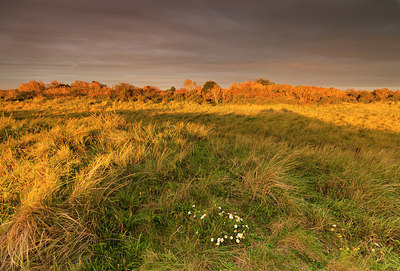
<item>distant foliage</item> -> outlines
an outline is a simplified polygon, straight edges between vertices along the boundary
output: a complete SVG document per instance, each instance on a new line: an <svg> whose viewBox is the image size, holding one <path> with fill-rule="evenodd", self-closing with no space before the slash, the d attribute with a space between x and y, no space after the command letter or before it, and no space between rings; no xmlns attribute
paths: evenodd
<svg viewBox="0 0 400 271"><path fill-rule="evenodd" d="M39 81L32 80L27 83L23 83L19 86L18 90L22 92L29 92L42 93L45 89L45 85L43 82Z"/></svg>
<svg viewBox="0 0 400 271"><path fill-rule="evenodd" d="M209 92L210 91L215 87L219 87L217 83L213 81L208 81L206 82L205 82L202 88L202 92L205 93Z"/></svg>
<svg viewBox="0 0 400 271"><path fill-rule="evenodd" d="M42 96L45 89L45 85L43 82L39 81L32 80L27 83L22 83L17 90L15 98L21 100L32 98L38 96Z"/></svg>
<svg viewBox="0 0 400 271"><path fill-rule="evenodd" d="M178 89L174 87L163 91L156 87L152 86L137 87L129 83L120 83L112 87L109 87L97 81L87 82L77 80L70 85L59 82L55 80L47 85L40 81L31 81L21 84L18 89L0 90L0 98L7 100L23 100L38 97L43 97L47 98L63 96L68 97L85 96L101 98L109 98L123 100L163 102L176 101L188 101L198 103L209 103L213 104L232 103L254 103L258 104L267 103L315 104L329 104L342 102L365 103L388 101L400 101L400 90L394 91L384 88L371 91L349 89L345 91L339 89L313 86L293 86L285 84L276 84L268 80L260 78L256 80L232 84L229 88L221 88L215 81L206 81L203 86L195 81L188 79L184 81L182 88Z"/></svg>
<svg viewBox="0 0 400 271"><path fill-rule="evenodd" d="M274 84L276 83L274 83L269 80L264 79L260 78L261 79L257 79L256 82L265 86L271 85Z"/></svg>

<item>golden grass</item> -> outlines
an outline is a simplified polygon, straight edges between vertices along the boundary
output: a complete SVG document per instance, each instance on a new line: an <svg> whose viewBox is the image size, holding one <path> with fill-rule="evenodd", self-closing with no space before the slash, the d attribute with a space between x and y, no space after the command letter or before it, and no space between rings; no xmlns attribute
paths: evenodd
<svg viewBox="0 0 400 271"><path fill-rule="evenodd" d="M203 114L208 113L250 115L256 115L267 110L277 110L275 111L288 110L297 113L301 115L331 123L341 126L353 126L359 128L384 130L396 132L400 132L400 104L396 103L376 103L364 104L346 103L322 105L290 105L286 104L254 105L223 104L218 106L205 105L201 105L193 103L187 103L173 102L164 104L124 101L98 100L87 98L75 98L73 103L65 102L69 99L61 98L50 100L33 99L32 101L2 101L2 110L6 112L21 111L47 111L53 114L60 114L90 112L109 112L125 110L145 110L156 109L158 113L162 112L169 113L181 113L194 112Z"/></svg>
<svg viewBox="0 0 400 271"><path fill-rule="evenodd" d="M52 100L35 99L31 101L2 102L0 124L0 270L38 269L77 268L87 259L94 257L92 248L105 240L101 232L101 214L117 210L120 203L115 194L121 193L132 202L128 214L136 230L147 237L146 249L140 249L140 237L134 236L137 251L141 251L143 268L202 270L221 268L251 269L269 265L273 269L311 268L314 260L327 269L351 269L351 261L357 262L357 268L373 268L383 263L390 267L397 263L398 249L394 248L393 258L380 260L370 254L370 243L377 240L388 250L400 241L399 158L400 108L398 104L346 104L321 106L273 105L202 105L183 103L162 104L77 98L72 101L61 98ZM237 204L248 215L255 227L254 240L246 247L218 251L180 234L178 229L184 223L180 209L194 200L204 203ZM326 232L335 219L342 222L348 234L346 242L360 244L364 253L346 257L337 254L342 241L335 239ZM125 207L113 214L111 230L126 234ZM286 263L282 256L292 259ZM152 224L163 225L161 230ZM136 211L143 210L142 218Z"/></svg>

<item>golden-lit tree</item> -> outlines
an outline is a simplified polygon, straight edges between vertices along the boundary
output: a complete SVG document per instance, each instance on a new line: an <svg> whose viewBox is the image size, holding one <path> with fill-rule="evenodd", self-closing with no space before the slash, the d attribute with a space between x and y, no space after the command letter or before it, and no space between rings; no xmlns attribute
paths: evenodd
<svg viewBox="0 0 400 271"><path fill-rule="evenodd" d="M32 80L27 83L23 83L19 86L18 90L21 92L31 92L37 94L38 94L42 93L45 89L45 85L43 82L39 81Z"/></svg>
<svg viewBox="0 0 400 271"><path fill-rule="evenodd" d="M393 100L398 101L400 101L400 90L398 90L394 92L393 96Z"/></svg>
<svg viewBox="0 0 400 271"><path fill-rule="evenodd" d="M76 80L75 82L71 84L71 89L73 94L78 96L83 95L87 95L88 93L89 88L89 84L88 82Z"/></svg>
<svg viewBox="0 0 400 271"><path fill-rule="evenodd" d="M49 84L49 88L58 88L63 86L65 85L55 80L54 80Z"/></svg>
<svg viewBox="0 0 400 271"><path fill-rule="evenodd" d="M259 79L257 79L256 82L262 85L266 86L274 84L274 83L269 80L268 80L261 78Z"/></svg>
<svg viewBox="0 0 400 271"><path fill-rule="evenodd" d="M197 85L196 81L190 80L191 79L187 79L184 81L183 88L190 92L196 92L194 91L199 92L201 90L201 86L199 85Z"/></svg>
<svg viewBox="0 0 400 271"><path fill-rule="evenodd" d="M89 84L88 82L76 80L75 82L71 84L71 87L76 89L83 90L87 90L89 88Z"/></svg>
<svg viewBox="0 0 400 271"><path fill-rule="evenodd" d="M385 100L394 95L394 92L386 88L382 88L384 89L375 89L372 93L374 96L375 100L380 101L381 101Z"/></svg>
<svg viewBox="0 0 400 271"><path fill-rule="evenodd" d="M129 99L130 97L137 96L137 89L134 85L127 83L123 83L125 82L121 83L120 83L114 86L114 96L118 97L125 100Z"/></svg>
<svg viewBox="0 0 400 271"><path fill-rule="evenodd" d="M214 101L215 101L216 104L219 104L222 100L223 102L223 93L221 89L218 85L214 85L210 90L211 93Z"/></svg>

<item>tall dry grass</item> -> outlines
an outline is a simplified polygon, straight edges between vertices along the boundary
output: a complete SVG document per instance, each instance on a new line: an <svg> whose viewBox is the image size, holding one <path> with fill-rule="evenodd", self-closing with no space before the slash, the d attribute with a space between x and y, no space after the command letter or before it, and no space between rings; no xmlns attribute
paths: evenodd
<svg viewBox="0 0 400 271"><path fill-rule="evenodd" d="M173 270L179 269L200 270L220 269L243 270L267 268L271 270L313 270L324 269L395 270L400 264L399 248L400 236L400 181L399 132L396 121L400 114L396 104L350 104L321 106L261 105L227 105L211 106L186 103L171 103L163 104L78 98L71 100L62 99L2 102L0 122L0 270L71 269L96 270L152 269ZM182 231L186 226L185 210L194 203L205 208L217 204L239 210L249 222L252 232L243 244L218 249L189 231ZM334 224L340 227L340 235L331 229Z"/></svg>

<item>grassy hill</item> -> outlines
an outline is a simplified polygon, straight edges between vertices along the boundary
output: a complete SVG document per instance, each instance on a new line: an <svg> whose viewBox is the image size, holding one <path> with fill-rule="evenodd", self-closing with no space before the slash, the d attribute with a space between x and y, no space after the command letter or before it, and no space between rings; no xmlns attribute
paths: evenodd
<svg viewBox="0 0 400 271"><path fill-rule="evenodd" d="M400 104L342 104L318 106L270 105L201 105L189 103L147 103L86 98L60 98L0 102L0 270L300 270L400 270Z"/></svg>

